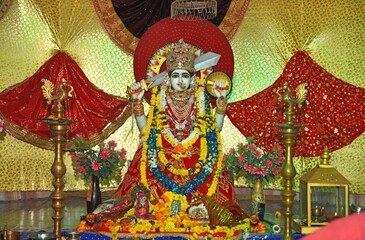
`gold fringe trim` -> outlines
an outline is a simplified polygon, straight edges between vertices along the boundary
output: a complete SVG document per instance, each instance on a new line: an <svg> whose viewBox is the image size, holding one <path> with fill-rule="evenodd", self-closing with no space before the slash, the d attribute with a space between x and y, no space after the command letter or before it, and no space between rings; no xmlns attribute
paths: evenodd
<svg viewBox="0 0 365 240"><path fill-rule="evenodd" d="M105 30L107 31L111 38L117 45L120 48L128 54L133 55L136 49L137 45L139 41L139 38L135 37L125 26L122 21L116 13L112 4L111 0L94 0L93 2L95 10Z"/></svg>
<svg viewBox="0 0 365 240"><path fill-rule="evenodd" d="M122 21L116 13L112 4L111 0L95 0L93 2L95 10L104 28L108 33L117 46L127 53L133 55L136 49L139 39L132 34L125 26ZM218 28L224 33L228 40L232 39L237 31L242 21L248 7L250 0L235 0L232 1L226 14L224 18Z"/></svg>
<svg viewBox="0 0 365 240"><path fill-rule="evenodd" d="M222 31L229 41L233 38L237 31L243 19L250 2L250 0L233 0L235 1L231 1L231 3L227 12L224 18L218 27Z"/></svg>
<svg viewBox="0 0 365 240"><path fill-rule="evenodd" d="M0 111L0 118L4 120L6 125L6 132L7 132L14 137L20 140L31 144L40 148L50 150L54 150L54 144L52 139L48 139L43 137L41 137L22 128L6 119L4 115ZM99 133L96 134L87 138L85 138L85 142L91 145L95 145L105 140L118 129L123 126L126 121L132 114L132 109L130 104L128 104L121 114L112 122ZM65 146L65 151L69 150L70 145L74 141L69 141Z"/></svg>

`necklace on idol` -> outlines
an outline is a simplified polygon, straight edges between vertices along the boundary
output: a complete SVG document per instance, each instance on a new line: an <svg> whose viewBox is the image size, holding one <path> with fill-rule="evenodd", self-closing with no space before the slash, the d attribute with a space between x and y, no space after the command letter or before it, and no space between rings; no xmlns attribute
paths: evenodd
<svg viewBox="0 0 365 240"><path fill-rule="evenodd" d="M177 122L181 122L187 119L188 117L191 113L192 108L194 107L194 103L195 97L191 88L188 91L184 92L179 92L167 91L166 94L167 103L168 103L174 116L176 117L177 121Z"/></svg>
<svg viewBox="0 0 365 240"><path fill-rule="evenodd" d="M147 120L147 126L144 139L148 139L143 144L140 168L141 178L141 182L148 188L146 172L148 163L151 172L160 183L167 189L176 193L187 195L198 189L200 185L210 176L213 171L215 162L217 161L217 168L213 177L213 181L209 187L207 195L210 196L215 193L218 182L218 173L222 167L223 156L220 141L220 136L216 128L211 126L204 121L204 118L211 118L210 123L214 122L214 117L209 110L200 112L200 109L204 109L210 105L200 106L204 99L200 99L200 96L204 96L204 89L202 88L196 92L197 106L197 118L194 125L194 129L191 133L188 138L181 142L174 138L166 122L166 114L161 103L162 99L166 90L165 86L160 86L154 88L151 100L151 104L156 107L151 107L149 116ZM206 134L210 136L208 142L202 144L200 148L205 149L206 153L204 161L200 158L196 167L188 169L180 169L171 167L165 156L157 152L162 152L160 149L161 134L171 145L185 144L184 148L190 146L198 139L200 134ZM183 186L181 186L175 182L161 170L157 161L157 157L166 167L169 171L176 175L187 176L185 175L197 174ZM158 121L154 123L153 119ZM207 127L210 130L207 132Z"/></svg>

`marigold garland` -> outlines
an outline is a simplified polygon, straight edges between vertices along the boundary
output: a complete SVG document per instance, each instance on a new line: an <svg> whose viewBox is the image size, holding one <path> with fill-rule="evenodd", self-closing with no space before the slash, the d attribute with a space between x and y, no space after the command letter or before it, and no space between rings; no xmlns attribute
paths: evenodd
<svg viewBox="0 0 365 240"><path fill-rule="evenodd" d="M141 234L150 238L159 234L163 236L162 234L174 233L175 237L177 233L186 233L188 228L190 235L189 239L193 240L201 236L207 236L214 237L215 234L225 234L225 238L228 239L232 238L236 232L248 229L250 225L248 218L243 220L237 225L232 227L224 226L217 226L214 228L210 228L210 226L203 226L202 224L191 219L187 212L188 204L186 196L167 191L163 194L155 205L150 203L150 214L154 216L154 220L136 219L135 222L130 222L126 225L121 223L123 219L130 217L134 217L134 208L130 209L124 216L123 218L119 219L115 222L108 220L106 224L113 235L114 240L117 236L117 232L124 232L127 230L136 238L141 237ZM171 216L171 206L174 201L181 201L181 210L179 215Z"/></svg>
<svg viewBox="0 0 365 240"><path fill-rule="evenodd" d="M144 135L145 140L142 147L142 154L140 167L141 179L142 184L149 189L146 173L147 169L147 163L150 165L152 174L154 174L157 180L170 190L187 195L196 190L209 176L214 170L215 174L212 183L208 191L207 195L212 196L216 191L218 183L218 172L221 172L223 158L221 144L221 139L215 123L215 119L210 109L210 103L201 97L204 96L204 89L201 85L196 91L197 107L198 111L194 129L187 139L181 142L177 141L169 131L165 110L162 106L161 97L160 93L166 90L166 86L158 86L152 89L151 105L147 120L147 126ZM171 166L162 150L162 142L161 135L170 145L175 147L180 143L185 151L188 149L200 138L201 144L201 154L197 164L193 168L187 169L178 169ZM185 185L181 187L159 169L157 162L156 164L155 156L158 156L160 162L165 165L169 171L176 175L185 176L197 174L194 178ZM216 160L217 162L217 169L213 170ZM207 135L207 138L202 137L202 135ZM205 106L201 106L201 103L205 103Z"/></svg>

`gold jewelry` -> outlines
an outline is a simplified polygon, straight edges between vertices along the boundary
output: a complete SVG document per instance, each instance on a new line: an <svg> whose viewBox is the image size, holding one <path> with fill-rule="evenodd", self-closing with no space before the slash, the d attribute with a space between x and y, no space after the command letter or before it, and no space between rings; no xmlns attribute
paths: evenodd
<svg viewBox="0 0 365 240"><path fill-rule="evenodd" d="M221 114L225 114L227 107L228 103L227 99L222 96L217 99L216 113Z"/></svg>
<svg viewBox="0 0 365 240"><path fill-rule="evenodd" d="M144 115L144 107L142 102L140 101L133 101L132 105L133 107L133 113L136 117Z"/></svg>
<svg viewBox="0 0 365 240"><path fill-rule="evenodd" d="M172 43L171 50L171 51L167 53L167 57L166 63L167 69L170 73L171 72L177 69L184 69L190 72L190 73L194 73L194 62L195 58L193 53L190 51L190 47L188 43L185 43L183 39L181 39L176 43Z"/></svg>
<svg viewBox="0 0 365 240"><path fill-rule="evenodd" d="M179 122L184 120L187 119L191 111L190 111L193 105L195 98L193 91L188 90L190 91L178 92L167 92L166 98L169 105L170 106L173 113Z"/></svg>

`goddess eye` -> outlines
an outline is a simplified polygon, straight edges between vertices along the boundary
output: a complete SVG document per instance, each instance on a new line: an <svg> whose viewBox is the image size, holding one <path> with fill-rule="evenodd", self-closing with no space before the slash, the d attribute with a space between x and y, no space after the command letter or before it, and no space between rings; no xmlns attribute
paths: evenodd
<svg viewBox="0 0 365 240"><path fill-rule="evenodd" d="M179 76L179 74L178 73L174 73L170 76L173 78L178 78Z"/></svg>

